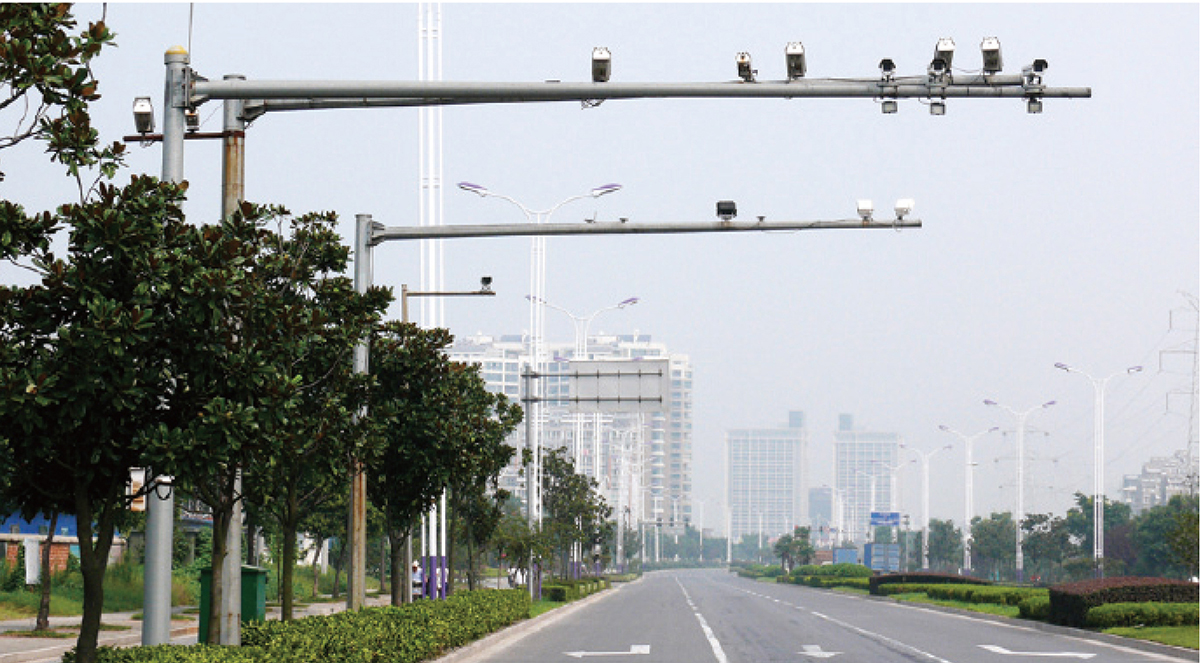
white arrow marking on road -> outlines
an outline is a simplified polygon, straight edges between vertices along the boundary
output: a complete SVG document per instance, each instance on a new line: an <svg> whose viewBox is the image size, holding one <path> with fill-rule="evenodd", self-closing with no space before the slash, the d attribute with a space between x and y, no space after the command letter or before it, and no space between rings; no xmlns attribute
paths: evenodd
<svg viewBox="0 0 1200 663"><path fill-rule="evenodd" d="M816 658L829 658L840 654L841 652L824 652L819 645L803 645L804 652L798 652L799 654Z"/></svg>
<svg viewBox="0 0 1200 663"><path fill-rule="evenodd" d="M584 651L568 652L564 652L565 655L577 658L581 658L587 656L615 656L638 655L649 655L651 649L650 645L631 645L629 651L625 652L590 652Z"/></svg>
<svg viewBox="0 0 1200 663"><path fill-rule="evenodd" d="M1010 651L1001 646L993 645L979 645L979 647L994 653L1009 655L1028 656L1055 657L1090 659L1096 655L1092 653L1068 652L1018 652Z"/></svg>

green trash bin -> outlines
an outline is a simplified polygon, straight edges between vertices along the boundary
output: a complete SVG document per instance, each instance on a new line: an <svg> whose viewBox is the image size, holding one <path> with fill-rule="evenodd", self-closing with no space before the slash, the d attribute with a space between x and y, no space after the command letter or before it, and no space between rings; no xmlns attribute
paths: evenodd
<svg viewBox="0 0 1200 663"><path fill-rule="evenodd" d="M264 621L266 617L266 591L267 569L245 565L241 566L241 622ZM207 631L211 602L211 583L212 575L211 568L201 569L200 585L201 591L199 626L199 634L203 634Z"/></svg>

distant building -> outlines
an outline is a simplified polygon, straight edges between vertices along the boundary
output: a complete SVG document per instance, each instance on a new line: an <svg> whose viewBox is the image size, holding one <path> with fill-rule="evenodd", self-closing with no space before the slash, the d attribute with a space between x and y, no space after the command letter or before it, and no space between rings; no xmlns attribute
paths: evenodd
<svg viewBox="0 0 1200 663"><path fill-rule="evenodd" d="M833 540L834 489L830 486L820 486L812 488L808 491L808 518L811 529L811 539L817 546L828 546L832 544Z"/></svg>
<svg viewBox="0 0 1200 663"><path fill-rule="evenodd" d="M733 540L738 541L743 535L763 533L765 539L791 533L796 525L808 525L807 456L808 436L803 412L789 412L788 426L779 428L736 429L726 432L727 499L730 509L730 523Z"/></svg>
<svg viewBox="0 0 1200 663"><path fill-rule="evenodd" d="M549 359L543 389L546 398L570 397L569 374L572 359L668 359L671 395L665 413L641 414L571 415L565 403L547 402L544 409L543 444L548 448L566 448L577 463L577 471L596 478L615 517L628 508L628 523L662 521L664 527L679 530L692 521L692 367L690 359L643 334L625 335L596 335L588 336L586 356L577 356L575 343L544 343ZM461 337L447 351L452 360L478 364L488 389L521 403L521 369L530 362L526 337L518 335L498 336L477 335ZM515 461L501 476L501 485L524 500L526 492ZM516 430L508 443L520 449L525 446L523 425Z"/></svg>
<svg viewBox="0 0 1200 663"><path fill-rule="evenodd" d="M870 513L873 507L876 511L893 510L897 507L892 471L897 467L901 437L895 433L868 431L855 428L853 415L840 414L838 430L834 433L835 467L835 501L834 520L850 541L861 542L866 540L870 527Z"/></svg>
<svg viewBox="0 0 1200 663"><path fill-rule="evenodd" d="M1123 482L1122 497L1135 515L1157 506L1166 504L1174 495L1184 495L1196 492L1197 478L1200 473L1200 457L1190 456L1186 450L1181 450L1168 457L1154 457L1143 465L1141 473L1136 475L1126 475Z"/></svg>

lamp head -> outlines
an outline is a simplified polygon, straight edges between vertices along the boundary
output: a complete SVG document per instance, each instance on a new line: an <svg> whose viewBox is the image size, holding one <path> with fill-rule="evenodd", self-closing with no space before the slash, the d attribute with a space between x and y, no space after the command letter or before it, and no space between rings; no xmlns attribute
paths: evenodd
<svg viewBox="0 0 1200 663"><path fill-rule="evenodd" d="M622 308L626 306L635 304L639 302L639 297L631 297L619 303L618 306Z"/></svg>
<svg viewBox="0 0 1200 663"><path fill-rule="evenodd" d="M589 194L593 197L597 197L618 191L622 188L622 185L614 183L610 183L593 188Z"/></svg>
<svg viewBox="0 0 1200 663"><path fill-rule="evenodd" d="M1054 367L1062 370L1070 372L1072 370L1070 366L1060 362L1054 364Z"/></svg>
<svg viewBox="0 0 1200 663"><path fill-rule="evenodd" d="M482 196L486 196L489 192L485 187L469 182L459 182L458 187L463 190Z"/></svg>
<svg viewBox="0 0 1200 663"><path fill-rule="evenodd" d="M1134 366L1129 368L1126 372L1129 374L1137 373L1142 371L1144 367L1140 366Z"/></svg>

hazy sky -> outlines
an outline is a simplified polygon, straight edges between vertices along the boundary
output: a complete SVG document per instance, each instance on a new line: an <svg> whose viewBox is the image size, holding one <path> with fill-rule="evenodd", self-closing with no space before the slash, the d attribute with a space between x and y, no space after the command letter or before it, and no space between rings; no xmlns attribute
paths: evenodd
<svg viewBox="0 0 1200 663"><path fill-rule="evenodd" d="M467 179L541 209L606 182L625 185L618 194L570 203L552 220L710 221L716 200L735 200L742 217L802 220L850 218L857 198L870 198L885 213L899 197L913 197L923 229L720 235L576 237L548 239L547 301L583 314L638 295L639 305L599 317L592 331L647 334L692 358L695 369L695 496L715 525L725 429L784 424L789 409L808 414L813 485L832 480L832 433L842 412L869 430L895 431L921 450L956 443L932 461L933 516L962 520L964 451L938 424L968 432L1015 424L1010 416L981 402L989 397L1020 410L1054 399L1059 405L1031 416L1027 511L1063 511L1075 490L1091 492L1093 392L1088 380L1052 368L1064 361L1101 377L1139 363L1144 373L1112 381L1107 402L1107 493L1151 457L1186 448L1192 356L1162 352L1192 346L1196 322L1179 290L1200 295L1199 4L443 4L444 80L493 82L588 81L593 46L613 51L613 81L724 81L736 78L735 54L748 50L762 80L783 79L785 43L803 41L810 77L875 77L880 58L893 58L901 75L922 75L939 36L955 38L957 71L980 69L979 41L995 35L1002 44L1006 74L1045 57L1048 86L1091 86L1091 100L1046 100L1044 114L1027 115L1023 100L952 99L941 118L915 100L901 100L898 115L884 115L872 100L625 100L585 110L576 102L447 108L444 112L445 207L448 224L522 222L515 206L459 191L453 184ZM107 21L120 44L96 61L103 99L95 106L96 124L108 141L132 132L131 99L148 94L162 107L165 49L190 43L193 68L211 80L236 72L253 79L416 80L419 66L416 4L107 4ZM416 109L269 113L247 132L247 198L297 211L333 210L351 243L355 213L369 213L386 225L415 225L419 211ZM447 325L458 335L519 333L528 326L529 238L449 241L446 286L473 289L483 273L494 276L497 298L447 301ZM70 199L72 186L33 144L2 153L0 194L37 211ZM978 511L1011 509L1015 499L1014 435L993 434L976 444ZM209 223L219 215L220 150L216 142L187 142L188 218ZM418 248L392 242L376 250L376 283L418 285ZM161 149L131 146L133 171L160 174ZM547 339L568 342L573 333L567 317L547 311ZM903 471L904 509L919 515L918 472ZM202 105L203 131L220 131L220 105ZM24 273L0 263L2 281L23 283ZM80 5L82 21L99 19L102 5Z"/></svg>

